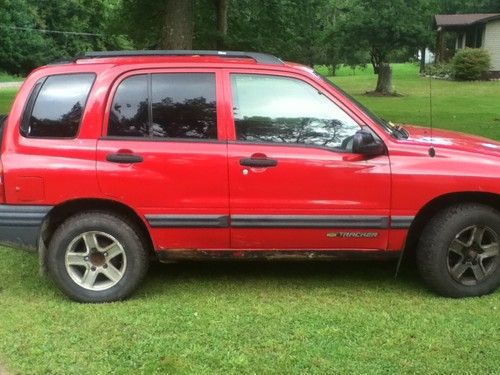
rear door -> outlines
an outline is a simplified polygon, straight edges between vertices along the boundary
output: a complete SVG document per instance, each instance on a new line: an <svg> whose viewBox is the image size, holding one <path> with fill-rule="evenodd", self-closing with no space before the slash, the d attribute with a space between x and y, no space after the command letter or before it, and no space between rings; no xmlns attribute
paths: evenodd
<svg viewBox="0 0 500 375"><path fill-rule="evenodd" d="M220 127L219 93L217 72L210 70L184 71L180 70L156 71L133 72L121 77L113 88L108 103L103 136L98 142L97 159L98 179L100 188L105 195L133 207L145 218L150 226L157 249L194 249L229 248L228 211L228 195L227 152L225 129Z"/></svg>
<svg viewBox="0 0 500 375"><path fill-rule="evenodd" d="M234 71L226 74L227 85L231 90L234 130L229 136L228 156L230 185L231 235L233 248L250 249L304 249L380 250L387 248L390 198L390 167L387 155L367 158L352 153L352 136L365 126L333 97L307 78L300 76L285 76L279 73L241 73Z"/></svg>

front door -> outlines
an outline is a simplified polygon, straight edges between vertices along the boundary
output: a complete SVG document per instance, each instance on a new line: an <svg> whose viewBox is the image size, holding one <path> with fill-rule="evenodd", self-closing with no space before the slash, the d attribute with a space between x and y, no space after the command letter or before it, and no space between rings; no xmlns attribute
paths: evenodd
<svg viewBox="0 0 500 375"><path fill-rule="evenodd" d="M228 146L230 193L231 233L231 246L236 249L313 250L318 249L365 250L382 250L387 248L390 198L390 172L388 156L366 158L352 154L352 136L364 126L312 82L297 77L293 78L270 74L246 74L234 72L225 77L232 88L234 127L233 141Z"/></svg>
<svg viewBox="0 0 500 375"><path fill-rule="evenodd" d="M224 130L217 126L219 117L217 79L216 72L205 71L189 72L171 71L150 73L146 71L131 73L124 77L115 85L110 99L104 136L98 142L97 161L98 179L101 191L107 196L137 210L148 222L157 249L223 249L229 247L227 154Z"/></svg>

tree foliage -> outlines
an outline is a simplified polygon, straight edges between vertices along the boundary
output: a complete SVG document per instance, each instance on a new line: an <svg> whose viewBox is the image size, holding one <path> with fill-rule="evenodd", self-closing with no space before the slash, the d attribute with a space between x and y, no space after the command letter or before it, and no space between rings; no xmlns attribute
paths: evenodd
<svg viewBox="0 0 500 375"><path fill-rule="evenodd" d="M431 21L428 2L424 0L352 0L348 13L342 20L338 27L341 38L341 43L350 49L344 48L344 53L348 55L365 51L369 54L374 70L379 76L376 91L383 94L392 94L390 56L398 50L406 49L415 51L422 46L426 46L430 38L430 27Z"/></svg>
<svg viewBox="0 0 500 375"><path fill-rule="evenodd" d="M500 12L500 2L496 0L353 0L0 0L0 69L13 73L24 74L35 67L54 60L67 58L85 50L181 48L253 50L273 53L284 59L311 65L322 64L335 68L338 64L358 65L372 62L376 69L396 59L403 60L415 54L416 49L434 45L434 35L431 26L432 15L440 13ZM37 29L96 34L92 35L80 35L64 33L49 33L18 28Z"/></svg>
<svg viewBox="0 0 500 375"><path fill-rule="evenodd" d="M476 0L472 1L468 0L443 0L439 1L435 1L436 6L440 13L446 14L465 13L500 13L500 1L496 0Z"/></svg>
<svg viewBox="0 0 500 375"><path fill-rule="evenodd" d="M129 45L124 37L107 35L107 29L110 23L111 15L116 6L116 1L101 0L0 0L0 65L0 69L17 74L24 74L37 66L55 60L70 58L83 51L125 47ZM96 34L94 35L77 35L77 33Z"/></svg>
<svg viewBox="0 0 500 375"><path fill-rule="evenodd" d="M46 42L44 35L37 33L32 33L10 28L11 27L30 27L35 23L36 17L36 10L25 0L0 0L0 8L7 11L0 12L0 69L11 73L18 74L24 73L41 63L45 57L44 53Z"/></svg>

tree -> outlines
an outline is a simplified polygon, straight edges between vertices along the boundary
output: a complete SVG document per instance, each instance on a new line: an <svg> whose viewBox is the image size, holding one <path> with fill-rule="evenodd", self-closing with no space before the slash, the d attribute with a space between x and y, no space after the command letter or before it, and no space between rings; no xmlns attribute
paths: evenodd
<svg viewBox="0 0 500 375"><path fill-rule="evenodd" d="M317 63L328 63L327 53L324 43L326 39L326 33L330 30L329 23L332 22L333 17L328 8L329 3L334 0L239 0L231 2L231 6L228 19L230 32L227 39L227 45L232 49L262 51L274 54L285 59L300 62L311 66Z"/></svg>
<svg viewBox="0 0 500 375"><path fill-rule="evenodd" d="M447 14L464 13L500 13L500 2L497 0L476 0L472 1L468 0L442 0L436 2L436 5L439 10L439 13Z"/></svg>
<svg viewBox="0 0 500 375"><path fill-rule="evenodd" d="M29 6L26 0L0 0L0 7L2 11L0 15L0 70L15 74L22 74L32 69L33 67L42 63L44 59L43 48L45 43L44 36L39 33L35 33L14 29L11 27L31 27L35 21L35 13L33 8Z"/></svg>
<svg viewBox="0 0 500 375"><path fill-rule="evenodd" d="M167 0L166 2L164 14L165 20L162 34L161 43L162 49L192 49L193 41L193 0Z"/></svg>
<svg viewBox="0 0 500 375"><path fill-rule="evenodd" d="M213 0L216 7L217 32L218 33L217 38L217 48L220 50L224 49L228 31L228 18L229 0Z"/></svg>
<svg viewBox="0 0 500 375"><path fill-rule="evenodd" d="M392 70L390 64L390 54L399 50L407 48L416 50L428 41L430 33L430 21L428 17L429 13L427 7L429 2L421 0L353 0L349 10L339 26L339 31L342 35L343 44L349 47L351 53L359 53L359 51L368 51L374 70L378 77L375 93L383 95L390 95L394 93L392 85Z"/></svg>
<svg viewBox="0 0 500 375"><path fill-rule="evenodd" d="M114 31L120 33L126 33L134 42L137 48L158 49L194 49L205 49L224 48L228 30L228 12L230 8L230 0L122 0L121 7L114 20Z"/></svg>
<svg viewBox="0 0 500 375"><path fill-rule="evenodd" d="M0 0L0 69L15 74L25 74L36 67L57 60L68 59L83 51L113 48L121 48L124 44L117 38L113 38L106 35L106 30L114 4L115 0L67 0L63 2L56 0Z"/></svg>

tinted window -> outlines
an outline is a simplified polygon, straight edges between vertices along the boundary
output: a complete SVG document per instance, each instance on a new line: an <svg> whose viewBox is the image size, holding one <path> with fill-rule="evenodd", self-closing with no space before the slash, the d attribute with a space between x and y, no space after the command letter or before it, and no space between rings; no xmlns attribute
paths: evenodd
<svg viewBox="0 0 500 375"><path fill-rule="evenodd" d="M23 121L21 131L24 136L35 137L62 138L74 138L77 134L87 99L95 77L95 74L72 74L70 75L58 75L48 77L44 82L37 85L28 104L27 112L29 115Z"/></svg>
<svg viewBox="0 0 500 375"><path fill-rule="evenodd" d="M159 74L152 76L152 136L174 138L217 139L215 74Z"/></svg>
<svg viewBox="0 0 500 375"><path fill-rule="evenodd" d="M112 136L155 137L164 138L193 139L217 139L215 74L195 73L193 74L158 74L135 76L124 80L118 88L112 106L108 134Z"/></svg>
<svg viewBox="0 0 500 375"><path fill-rule="evenodd" d="M149 75L139 75L125 79L119 86L115 94L111 109L108 134L114 136L126 136L143 137L149 135L148 96L148 85Z"/></svg>
<svg viewBox="0 0 500 375"><path fill-rule="evenodd" d="M360 129L359 125L334 103L309 84L296 79L276 76L233 74L232 79L235 124L238 140L250 142L285 143L314 145L349 150L352 146L352 136Z"/></svg>

